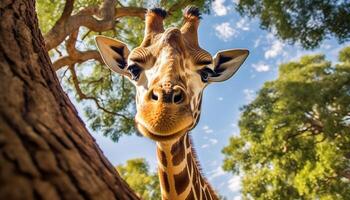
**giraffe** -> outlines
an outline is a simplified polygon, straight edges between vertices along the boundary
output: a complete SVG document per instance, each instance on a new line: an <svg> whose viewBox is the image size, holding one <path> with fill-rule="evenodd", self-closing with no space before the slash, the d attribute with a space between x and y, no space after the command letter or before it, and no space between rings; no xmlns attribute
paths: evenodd
<svg viewBox="0 0 350 200"><path fill-rule="evenodd" d="M166 11L160 8L154 8L147 11L145 19L145 34L141 45L130 51L126 44L118 40L98 35L95 39L98 49L106 65L112 70L128 78L136 86L136 109L135 124L140 133L156 142L157 149L158 171L161 187L162 200L215 200L219 199L217 195L201 173L200 167L194 151L189 133L197 124L200 116L202 95L204 89L209 83L225 81L233 75L247 58L249 51L244 49L235 49L220 51L213 57L198 45L198 29L201 16L198 8L190 6L184 9L183 24L180 28L172 27L164 31L163 21L167 15Z"/></svg>

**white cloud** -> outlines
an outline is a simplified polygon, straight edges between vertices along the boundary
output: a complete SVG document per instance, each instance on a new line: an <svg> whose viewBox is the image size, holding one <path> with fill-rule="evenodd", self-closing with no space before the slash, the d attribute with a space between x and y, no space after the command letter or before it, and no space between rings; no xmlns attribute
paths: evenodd
<svg viewBox="0 0 350 200"><path fill-rule="evenodd" d="M240 195L236 195L238 196L234 196L233 199L234 200L241 200L242 199Z"/></svg>
<svg viewBox="0 0 350 200"><path fill-rule="evenodd" d="M329 44L324 43L322 44L321 44L320 48L323 49L327 50L333 47Z"/></svg>
<svg viewBox="0 0 350 200"><path fill-rule="evenodd" d="M233 192L239 192L241 188L241 177L239 176L233 176L233 177L229 179L228 184L228 188Z"/></svg>
<svg viewBox="0 0 350 200"><path fill-rule="evenodd" d="M254 64L252 64L252 67L258 72L266 72L270 70L270 66L261 62L258 63Z"/></svg>
<svg viewBox="0 0 350 200"><path fill-rule="evenodd" d="M208 134L213 132L213 130L212 129L208 129L208 130L203 131Z"/></svg>
<svg viewBox="0 0 350 200"><path fill-rule="evenodd" d="M212 2L212 8L214 12L217 16L223 16L227 14L228 12L228 8L224 5L225 1L226 0L216 0Z"/></svg>
<svg viewBox="0 0 350 200"><path fill-rule="evenodd" d="M219 97L217 98L219 101L223 101L223 97Z"/></svg>
<svg viewBox="0 0 350 200"><path fill-rule="evenodd" d="M237 128L238 127L237 122L235 122L231 124L232 127Z"/></svg>
<svg viewBox="0 0 350 200"><path fill-rule="evenodd" d="M206 133L210 133L214 132L213 129L209 129L204 131Z"/></svg>
<svg viewBox="0 0 350 200"><path fill-rule="evenodd" d="M254 42L254 48L260 47L259 46L261 42L261 37L257 38Z"/></svg>
<svg viewBox="0 0 350 200"><path fill-rule="evenodd" d="M244 89L243 92L245 96L245 98L248 102L252 102L250 101L254 100L255 96L255 94L254 90L248 89Z"/></svg>
<svg viewBox="0 0 350 200"><path fill-rule="evenodd" d="M233 37L237 35L237 31L232 28L229 22L224 22L220 24L214 26L216 33L217 37L222 40L225 41L227 41Z"/></svg>
<svg viewBox="0 0 350 200"><path fill-rule="evenodd" d="M213 145L217 144L218 142L218 140L216 139L209 139L210 143Z"/></svg>
<svg viewBox="0 0 350 200"><path fill-rule="evenodd" d="M271 47L271 49L267 50L264 55L266 59L271 58L273 58L283 53L283 49L284 45L282 42L275 40L277 41L274 41Z"/></svg>
<svg viewBox="0 0 350 200"><path fill-rule="evenodd" d="M222 168L223 167L219 166L218 167L208 173L210 174L208 178L210 180L212 180L218 177L225 175L225 173Z"/></svg>
<svg viewBox="0 0 350 200"><path fill-rule="evenodd" d="M245 18L241 18L236 24L236 28L239 29L244 30L242 31L246 31L250 30L249 23Z"/></svg>
<svg viewBox="0 0 350 200"><path fill-rule="evenodd" d="M269 33L266 38L271 44L271 45L267 50L264 55L264 56L266 59L271 58L277 57L277 56L285 53L283 49L285 45L283 43L273 36L273 34Z"/></svg>
<svg viewBox="0 0 350 200"><path fill-rule="evenodd" d="M209 144L203 144L201 147L201 148L205 148L209 147Z"/></svg>
<svg viewBox="0 0 350 200"><path fill-rule="evenodd" d="M202 130L203 129L205 133L211 133L214 131L208 127L210 126L204 125L206 126L203 126Z"/></svg>

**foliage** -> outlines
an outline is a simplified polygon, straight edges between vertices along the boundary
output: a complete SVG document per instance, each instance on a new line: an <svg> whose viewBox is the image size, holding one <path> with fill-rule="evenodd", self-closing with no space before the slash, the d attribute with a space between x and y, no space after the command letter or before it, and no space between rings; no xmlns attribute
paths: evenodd
<svg viewBox="0 0 350 200"><path fill-rule="evenodd" d="M97 61L92 59L92 61L81 63L77 63L69 69L71 73L66 73L66 68L59 70L58 74L61 78L61 82L68 92L74 92L77 101L86 100L91 100L86 103L82 104L85 111L85 115L88 119L88 124L94 131L98 131L116 141L123 135L129 135L136 132L133 117L135 112L134 99L135 92L133 86L126 80L116 73L112 73ZM143 20L137 17L132 17L127 16L117 19L118 22L113 30L106 31L101 33L93 32L86 28L80 28L76 45L76 49L82 52L95 49L94 36L99 35L103 35L116 38L128 44L130 49L134 48L140 44L143 38L144 30L144 24ZM47 1L41 0L37 0L37 10L40 27L43 33L48 33L60 17L66 1L56 0ZM198 6L203 12L208 13L211 0L197 0L192 2L181 0L159 1L158 4L167 9L172 9L171 14L166 20L166 25L171 26L181 24L182 10L186 5L191 4ZM76 14L79 11L90 6L99 6L104 0L76 0L72 14ZM135 7L142 7L147 8L153 6L143 0L132 0L128 1L121 1L116 6ZM64 42L49 52L53 61L68 54ZM77 79L72 78L75 72ZM95 105L97 101L99 106Z"/></svg>
<svg viewBox="0 0 350 200"><path fill-rule="evenodd" d="M92 129L102 132L106 136L110 136L112 140L117 141L122 134L130 132L134 129L133 121L133 117L135 110L134 105L130 102L134 101L135 92L131 83L123 77L114 74L109 70L100 64L96 63L93 68L92 73L81 73L79 77L80 81L80 87L83 93L98 99L103 105L104 110L95 108L97 106L90 105L85 107L85 114L90 120L90 125Z"/></svg>
<svg viewBox="0 0 350 200"><path fill-rule="evenodd" d="M157 173L153 173L149 172L149 167L147 163L144 159L139 158L139 159L128 160L125 166L119 165L116 167L121 176L129 185L142 199L147 200L161 199L160 186L158 177Z"/></svg>
<svg viewBox="0 0 350 200"><path fill-rule="evenodd" d="M350 1L347 0L343 1L333 0L329 1L321 0L307 0L303 1L297 0L270 1L256 0L240 0L236 8L242 16L257 17L260 19L260 24L263 29L275 31L276 35L282 39L292 43L299 42L305 48L313 48L320 45L321 41L332 36L336 37L341 42L348 41L350 38Z"/></svg>
<svg viewBox="0 0 350 200"><path fill-rule="evenodd" d="M222 149L225 157L223 166L224 170L243 175L242 186L242 192L245 199L350 199L350 91L350 46L340 51L338 64L332 65L323 55L305 56L298 61L282 64L279 69L279 75L276 80L265 83L253 102L242 108L243 112L239 123L240 135L230 138L229 145Z"/></svg>

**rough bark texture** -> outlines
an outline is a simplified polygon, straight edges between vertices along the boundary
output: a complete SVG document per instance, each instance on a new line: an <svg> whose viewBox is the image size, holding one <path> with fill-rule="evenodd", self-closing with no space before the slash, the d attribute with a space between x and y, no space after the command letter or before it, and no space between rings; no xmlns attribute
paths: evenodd
<svg viewBox="0 0 350 200"><path fill-rule="evenodd" d="M106 159L78 116L76 111L61 87L52 68L50 60L45 50L44 41L39 29L34 7L34 0L0 0L0 119L0 199L8 200L17 199L46 199L50 200L63 199L96 199L100 200L107 199L139 199L119 176L110 162Z"/></svg>

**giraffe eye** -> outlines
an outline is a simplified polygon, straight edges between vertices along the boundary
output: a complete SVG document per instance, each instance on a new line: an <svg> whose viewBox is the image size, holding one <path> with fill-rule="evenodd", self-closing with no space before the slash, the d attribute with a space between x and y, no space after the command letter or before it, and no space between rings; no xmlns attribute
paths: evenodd
<svg viewBox="0 0 350 200"><path fill-rule="evenodd" d="M214 72L214 71L207 67L202 68L204 69L199 70L199 73L201 77L201 80L205 83L209 82L208 81L209 76L215 73Z"/></svg>
<svg viewBox="0 0 350 200"><path fill-rule="evenodd" d="M135 81L137 81L139 78L142 71L141 67L140 67L136 64L131 64L133 65L129 65L127 69L130 73L131 75L131 79Z"/></svg>

